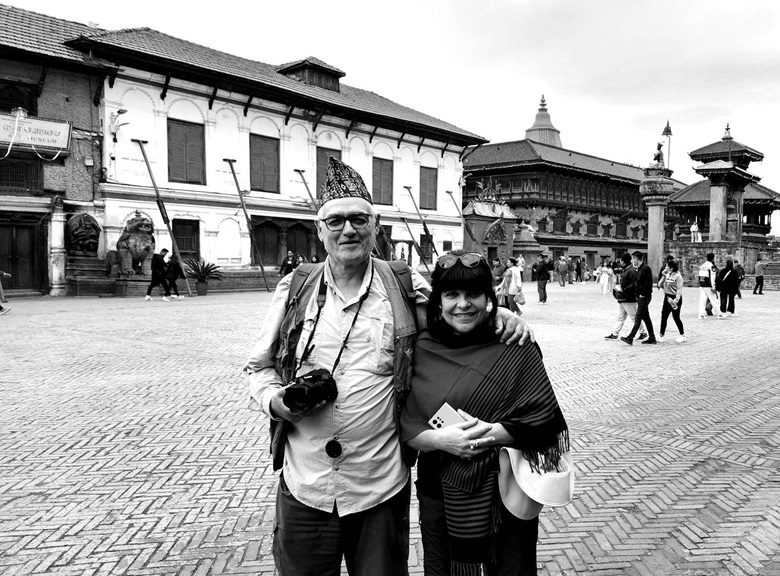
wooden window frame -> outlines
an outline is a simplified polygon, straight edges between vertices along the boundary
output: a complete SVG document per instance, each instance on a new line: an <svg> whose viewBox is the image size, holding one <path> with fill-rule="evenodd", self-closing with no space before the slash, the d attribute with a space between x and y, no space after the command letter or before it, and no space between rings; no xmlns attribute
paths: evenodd
<svg viewBox="0 0 780 576"><path fill-rule="evenodd" d="M281 169L280 140L277 138L255 134L250 134L250 190L276 194L280 194L280 173ZM255 155L252 154L252 140L257 141L274 142L276 147L276 176L274 184L275 189L269 189L263 186L264 181L258 184L254 177L253 162L255 162Z"/></svg>
<svg viewBox="0 0 780 576"><path fill-rule="evenodd" d="M393 164L393 160L389 160L381 158L375 157L372 160L372 194L373 204L393 206L393 181L394 177ZM388 168L389 174L389 189L385 190L383 186L384 178L384 170L381 170L379 177L379 190L377 190L377 166Z"/></svg>
<svg viewBox="0 0 780 576"><path fill-rule="evenodd" d="M420 205L420 209L433 210L437 210L438 175L438 168L420 166L420 195L419 199Z"/></svg>
<svg viewBox="0 0 780 576"><path fill-rule="evenodd" d="M207 185L206 170L206 154L205 131L205 125L171 118L167 118L168 154L168 182L202 185ZM185 135L185 140L182 145L184 149L184 178L175 177L172 173L172 162L173 152L171 146L171 126L179 126L189 129L200 128L200 137L198 138L201 142L202 146L201 162L199 174L190 174L188 152L189 134Z"/></svg>

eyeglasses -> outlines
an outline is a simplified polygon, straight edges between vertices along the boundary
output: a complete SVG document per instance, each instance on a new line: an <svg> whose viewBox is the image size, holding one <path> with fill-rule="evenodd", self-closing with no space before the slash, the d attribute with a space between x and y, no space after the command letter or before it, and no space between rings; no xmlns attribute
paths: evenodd
<svg viewBox="0 0 780 576"><path fill-rule="evenodd" d="M322 220L325 224L328 230L333 231L341 231L344 227L347 220L353 228L357 230L366 228L371 223L371 215L369 214L358 213L345 216L333 216Z"/></svg>
<svg viewBox="0 0 780 576"><path fill-rule="evenodd" d="M455 265L459 260L462 265L468 268L474 268L482 261L484 261L484 257L480 254L476 253L464 253L466 254L459 255L447 254L440 257L437 261L437 266L443 269L448 269Z"/></svg>

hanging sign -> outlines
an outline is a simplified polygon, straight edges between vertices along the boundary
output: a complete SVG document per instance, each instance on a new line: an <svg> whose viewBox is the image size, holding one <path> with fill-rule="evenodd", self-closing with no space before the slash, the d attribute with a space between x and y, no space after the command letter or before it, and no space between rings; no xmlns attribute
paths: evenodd
<svg viewBox="0 0 780 576"><path fill-rule="evenodd" d="M14 148L18 147L28 149L56 151L69 148L71 133L71 124L66 121L51 120L32 117L17 117L16 115L0 114L0 148L4 148L12 143Z"/></svg>

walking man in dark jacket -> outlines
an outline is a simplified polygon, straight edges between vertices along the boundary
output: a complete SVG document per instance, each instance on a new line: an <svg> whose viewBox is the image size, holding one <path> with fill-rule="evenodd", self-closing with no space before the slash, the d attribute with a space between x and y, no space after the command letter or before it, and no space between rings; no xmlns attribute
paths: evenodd
<svg viewBox="0 0 780 576"><path fill-rule="evenodd" d="M643 321L648 333L648 338L641 343L646 344L657 344L652 323L649 313L649 306L652 296L654 281L653 274L648 265L644 262L642 253L638 251L632 252L632 265L636 269L638 276L636 284L637 310L634 321L634 325L630 333L627 337L621 337L622 341L633 346L633 340Z"/></svg>
<svg viewBox="0 0 780 576"><path fill-rule="evenodd" d="M532 269L537 282L537 287L539 299L539 303L546 304L547 298L546 286L549 279L549 268L545 255L539 255L537 263L533 265Z"/></svg>
<svg viewBox="0 0 780 576"><path fill-rule="evenodd" d="M624 253L621 257L622 265L619 284L616 285L615 292L619 297L616 296L617 302L618 312L615 325L611 333L604 337L608 340L617 340L623 327L627 321L630 326L634 325L637 309L636 284L638 277L637 272L631 264L631 257L628 253ZM640 332L639 339L643 339L648 337L644 329Z"/></svg>
<svg viewBox="0 0 780 576"><path fill-rule="evenodd" d="M159 254L154 254L152 257L151 269L152 277L146 293L145 300L152 300L151 292L157 285L161 286L164 291L163 301L169 301L170 291L168 284L165 277L166 267L165 257L168 252L164 247Z"/></svg>

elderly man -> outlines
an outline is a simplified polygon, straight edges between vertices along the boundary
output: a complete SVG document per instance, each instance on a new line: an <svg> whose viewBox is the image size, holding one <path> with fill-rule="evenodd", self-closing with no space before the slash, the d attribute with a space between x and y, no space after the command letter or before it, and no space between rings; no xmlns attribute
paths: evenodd
<svg viewBox="0 0 780 576"><path fill-rule="evenodd" d="M324 263L300 267L280 281L264 322L264 329L247 362L250 396L271 420L274 469L282 468L277 495L273 553L280 576L338 576L343 557L350 575L406 575L408 571L410 479L409 468L415 456L402 448L397 431L397 418L409 387L413 346L418 328L414 313L423 311L429 286L415 270L371 258L379 220L362 178L350 167L331 157L320 197L317 231L328 255ZM508 343L531 335L522 321L503 309L501 325Z"/></svg>

